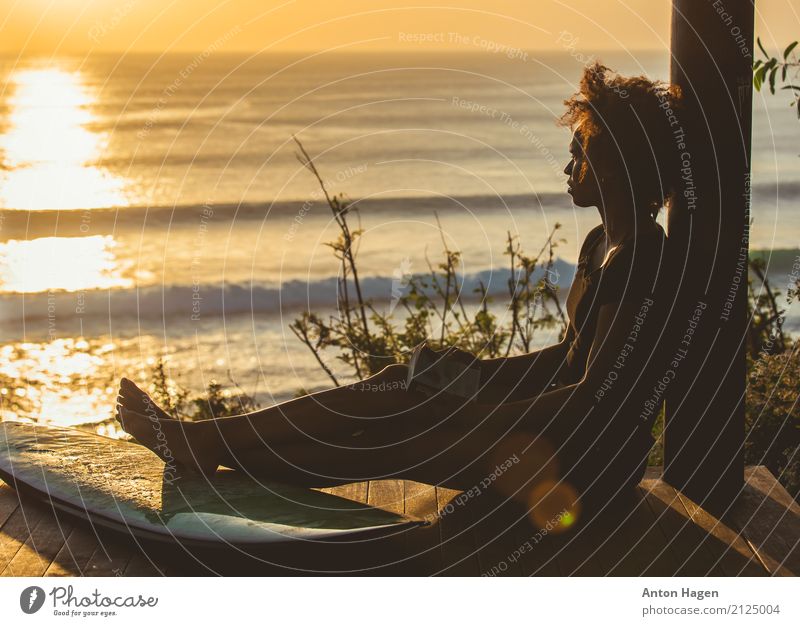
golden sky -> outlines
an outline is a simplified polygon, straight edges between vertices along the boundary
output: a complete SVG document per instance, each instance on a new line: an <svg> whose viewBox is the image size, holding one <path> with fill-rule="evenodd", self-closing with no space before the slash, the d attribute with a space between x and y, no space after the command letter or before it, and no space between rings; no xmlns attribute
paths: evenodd
<svg viewBox="0 0 800 626"><path fill-rule="evenodd" d="M478 49L489 44L524 49L560 49L559 34L568 30L576 47L582 50L662 48L668 43L670 0L437 0L430 9L421 1L371 0L0 0L0 52L7 54L61 55L100 52L202 51L210 46L224 51L289 50L314 50L334 48L411 50L430 49ZM757 0L759 35L774 48L800 37L800 0Z"/></svg>

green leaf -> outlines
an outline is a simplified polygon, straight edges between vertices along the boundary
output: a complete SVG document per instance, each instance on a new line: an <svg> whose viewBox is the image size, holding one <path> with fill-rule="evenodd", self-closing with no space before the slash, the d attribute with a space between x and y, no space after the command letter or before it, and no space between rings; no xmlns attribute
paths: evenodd
<svg viewBox="0 0 800 626"><path fill-rule="evenodd" d="M783 54L783 58L786 60L791 53L798 44L798 41L794 41L788 45Z"/></svg>
<svg viewBox="0 0 800 626"><path fill-rule="evenodd" d="M768 69L768 65L762 65L756 72L754 76L754 85L757 91L760 91L762 85L765 79Z"/></svg>
<svg viewBox="0 0 800 626"><path fill-rule="evenodd" d="M758 36L757 41L758 46L765 57L770 58L770 55L768 54L763 46L762 42L760 40L760 36L759 38Z"/></svg>
<svg viewBox="0 0 800 626"><path fill-rule="evenodd" d="M774 96L775 92L775 88L776 76L778 68L776 67L771 70L769 78L770 91Z"/></svg>
<svg viewBox="0 0 800 626"><path fill-rule="evenodd" d="M753 66L753 71L755 72L761 65L763 60L759 59L757 60L756 60Z"/></svg>

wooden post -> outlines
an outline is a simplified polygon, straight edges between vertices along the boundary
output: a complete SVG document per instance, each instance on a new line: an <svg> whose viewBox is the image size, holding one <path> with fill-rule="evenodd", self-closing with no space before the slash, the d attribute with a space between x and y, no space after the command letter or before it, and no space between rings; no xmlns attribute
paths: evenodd
<svg viewBox="0 0 800 626"><path fill-rule="evenodd" d="M677 201L668 214L670 261L679 278L676 306L670 317L671 340L675 345L675 354L682 356L666 389L665 479L697 502L720 511L732 502L743 486L745 354L751 136L754 0L673 0L671 81L681 87L688 106L676 128L676 148L682 154L683 174Z"/></svg>

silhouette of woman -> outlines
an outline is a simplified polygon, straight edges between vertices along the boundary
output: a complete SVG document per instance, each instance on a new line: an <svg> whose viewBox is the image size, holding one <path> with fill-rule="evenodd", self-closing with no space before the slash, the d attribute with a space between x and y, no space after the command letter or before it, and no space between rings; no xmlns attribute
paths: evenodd
<svg viewBox="0 0 800 626"><path fill-rule="evenodd" d="M659 342L672 295L668 293L664 259L666 237L655 216L670 200L679 175L679 157L666 111L679 111L680 95L674 87L642 77L622 77L598 63L585 69L579 92L565 102L568 109L559 123L572 129L567 189L577 207L597 207L602 223L589 232L581 246L576 274L565 303L570 323L561 343L526 355L480 361L480 391L471 403L406 388L408 366L393 364L359 385L339 387L304 396L248 414L189 423L171 418L131 381L121 379L117 416L125 430L164 459L208 474L222 465L283 482L318 487L377 478L402 478L463 489L484 485L525 501L544 484L584 496L593 492L605 498L639 481L653 440L650 434L659 400L653 386L665 376Z"/></svg>

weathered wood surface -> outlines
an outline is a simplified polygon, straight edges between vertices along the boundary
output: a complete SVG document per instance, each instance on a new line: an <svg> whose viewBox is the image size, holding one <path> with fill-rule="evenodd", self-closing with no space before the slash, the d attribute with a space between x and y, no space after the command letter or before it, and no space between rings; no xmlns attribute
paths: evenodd
<svg viewBox="0 0 800 626"><path fill-rule="evenodd" d="M459 492L408 481L372 481L323 490L352 501L432 521L430 526L404 531L388 543L362 542L341 546L338 554L296 567L280 565L268 555L251 558L254 566L242 571L252 575L317 572L423 575L639 575L724 576L797 575L800 571L800 508L764 466L747 468L745 488L734 506L718 519L661 480L659 468L650 468L629 508L578 523L567 535L544 535L529 523L522 510L479 499L458 499ZM163 549L155 549L59 515L40 504L21 499L8 485L0 483L0 574L4 576L113 576L210 575L228 573L203 555L188 552L166 555ZM363 560L354 557L365 554L370 558Z"/></svg>

